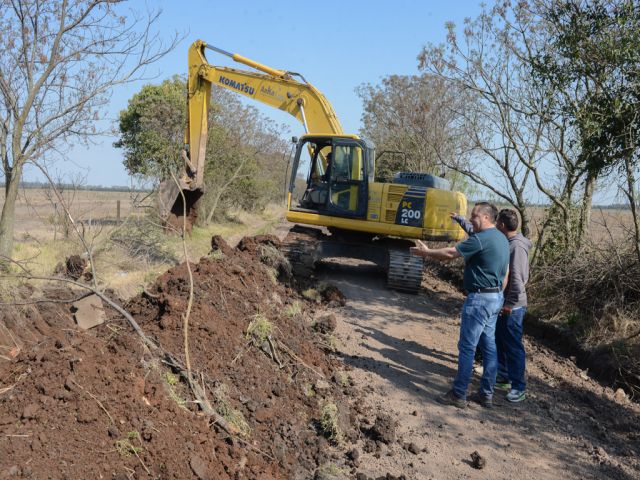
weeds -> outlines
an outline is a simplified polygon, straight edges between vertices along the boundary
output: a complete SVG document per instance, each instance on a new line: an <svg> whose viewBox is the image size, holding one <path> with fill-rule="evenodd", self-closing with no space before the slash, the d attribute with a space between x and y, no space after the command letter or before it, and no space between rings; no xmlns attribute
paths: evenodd
<svg viewBox="0 0 640 480"><path fill-rule="evenodd" d="M273 332L274 328L273 324L263 315L258 313L254 316L247 329L246 338L254 343L255 346L261 347L264 343L268 341Z"/></svg>
<svg viewBox="0 0 640 480"><path fill-rule="evenodd" d="M179 407L185 410L189 410L186 406L186 400L179 395L176 390L176 387L180 382L179 376L170 372L164 372L163 378L167 385L169 396Z"/></svg>
<svg viewBox="0 0 640 480"><path fill-rule="evenodd" d="M294 302L287 306L284 311L285 315L290 318L296 317L302 313L302 307L300 302L298 301L294 301Z"/></svg>
<svg viewBox="0 0 640 480"><path fill-rule="evenodd" d="M303 297L311 301L313 301L319 303L321 302L321 294L318 290L313 288L305 289L302 293Z"/></svg>
<svg viewBox="0 0 640 480"><path fill-rule="evenodd" d="M209 254L209 258L213 259L214 260L221 260L225 258L225 257L224 253L220 250L219 249L214 251Z"/></svg>
<svg viewBox="0 0 640 480"><path fill-rule="evenodd" d="M338 467L338 466L332 463L328 463L319 467L316 474L315 478L319 478L335 480L342 480L347 478L347 471Z"/></svg>
<svg viewBox="0 0 640 480"><path fill-rule="evenodd" d="M334 379L337 384L343 388L349 386L350 383L348 374L345 371L341 370L336 370L334 373Z"/></svg>
<svg viewBox="0 0 640 480"><path fill-rule="evenodd" d="M216 412L227 421L230 425L234 426L241 436L248 437L251 433L251 428L240 411L231 406L228 395L228 388L225 383L220 383L213 391L216 407Z"/></svg>
<svg viewBox="0 0 640 480"><path fill-rule="evenodd" d="M337 406L335 403L329 402L324 405L321 412L320 426L323 434L331 441L337 444L342 444L344 436L339 424L339 411Z"/></svg>
<svg viewBox="0 0 640 480"><path fill-rule="evenodd" d="M139 432L135 431L127 432L127 438L116 441L115 444L116 449L119 454L124 457L129 457L132 455L138 456L143 450L142 446L134 446L133 441L136 441L141 444Z"/></svg>

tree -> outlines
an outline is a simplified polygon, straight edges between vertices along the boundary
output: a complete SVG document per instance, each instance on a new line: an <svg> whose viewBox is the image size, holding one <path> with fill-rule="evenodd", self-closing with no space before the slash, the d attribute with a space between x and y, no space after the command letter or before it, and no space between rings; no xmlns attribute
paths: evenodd
<svg viewBox="0 0 640 480"><path fill-rule="evenodd" d="M250 211L275 198L278 193L285 165L281 160L285 145L280 135L281 128L259 114L255 108L243 104L231 92L218 88L213 88L208 116L209 129L207 142L205 172L205 194L200 203L200 213L198 217L208 224L219 213L220 208L233 205ZM156 183L169 178L169 171L177 173L181 166L180 153L184 146L184 134L186 123L186 82L178 76L157 85L146 85L129 100L127 109L120 113L120 138L114 145L125 150L124 164L128 172L152 179Z"/></svg>
<svg viewBox="0 0 640 480"><path fill-rule="evenodd" d="M576 248L575 198L579 185L585 180L586 168L578 153L575 127L555 110L556 95L548 89L541 88L531 70L536 54L548 42L549 34L548 27L525 0L514 5L507 1L500 1L490 8L485 8L477 18L465 20L463 35L459 38L454 25L449 23L447 39L445 45L426 45L419 56L420 68L441 78L467 93L469 99L463 109L456 112L460 128L469 140L469 148L458 155L469 158L458 171L513 206L521 216L523 233L529 230L528 196L538 193L552 205L547 214L559 216L552 221L559 226L563 248ZM582 208L591 208L590 199L588 203L583 202ZM585 192L594 186L585 183ZM544 240L544 227L540 240Z"/></svg>
<svg viewBox="0 0 640 480"><path fill-rule="evenodd" d="M166 45L152 30L160 13L149 14L146 18L140 18L133 12L119 13L119 0L14 0L0 2L0 154L5 181L5 200L0 218L0 256L10 257L12 252L15 205L20 180L26 162L41 162L44 155L59 152L73 141L85 141L105 130L100 128L101 109L108 104L113 87L139 79L147 67L174 47L177 41L175 36Z"/></svg>
<svg viewBox="0 0 640 480"><path fill-rule="evenodd" d="M555 1L544 0L535 5L549 32L549 40L537 53L533 66L533 71L541 86L552 92L557 99L556 107L559 114L577 129L581 158L588 172L588 183L612 170L620 173L622 189L629 202L633 215L636 253L640 261L640 222L638 218L638 205L636 179L640 139L640 49L640 4L633 0L606 0L588 1L570 0ZM582 232L588 227L590 209L583 209Z"/></svg>
<svg viewBox="0 0 640 480"><path fill-rule="evenodd" d="M146 85L128 101L128 107L120 112L119 123L120 139L113 145L124 150L124 165L129 175L139 175L160 181L169 177L169 170L175 171L179 165L180 153L184 146L184 135L186 120L186 83L180 76L175 76L171 79L165 80L159 85Z"/></svg>
<svg viewBox="0 0 640 480"><path fill-rule="evenodd" d="M456 88L439 77L427 74L417 76L407 76L391 75L382 79L379 85L363 84L356 90L364 105L362 133L373 140L379 152L387 150L403 152L407 157L394 156L385 160L385 165L377 164L377 175L389 181L394 171L402 170L446 175L452 177L452 186L456 183L456 172L447 165L457 165L460 159L456 154L460 149L460 143L465 140L459 136L454 124L455 118L454 112L460 110L465 102L465 95Z"/></svg>

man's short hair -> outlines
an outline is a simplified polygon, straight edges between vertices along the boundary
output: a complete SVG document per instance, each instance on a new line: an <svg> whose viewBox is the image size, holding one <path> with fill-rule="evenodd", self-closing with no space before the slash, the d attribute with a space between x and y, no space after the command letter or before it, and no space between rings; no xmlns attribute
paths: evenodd
<svg viewBox="0 0 640 480"><path fill-rule="evenodd" d="M502 209L498 215L497 221L502 223L507 230L511 232L516 231L519 225L519 221L518 216L515 210L509 209Z"/></svg>
<svg viewBox="0 0 640 480"><path fill-rule="evenodd" d="M477 202L475 205L478 209L480 213L487 215L492 224L496 223L498 215L498 210L496 206L488 202L481 201L483 202Z"/></svg>

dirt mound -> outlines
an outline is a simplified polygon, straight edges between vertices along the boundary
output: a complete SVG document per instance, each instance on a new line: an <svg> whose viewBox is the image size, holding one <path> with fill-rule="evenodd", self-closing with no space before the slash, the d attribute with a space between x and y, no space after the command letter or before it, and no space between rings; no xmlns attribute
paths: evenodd
<svg viewBox="0 0 640 480"><path fill-rule="evenodd" d="M37 304L2 320L13 332L20 331L21 352L14 361L0 363L0 433L0 479L7 475L29 478L249 478L311 478L316 468L339 456L319 428L327 405L340 405L338 415L356 421L350 406L356 401L349 389L330 381L343 366L325 355L311 326L316 306L274 278L273 268L261 262L262 246L278 245L270 238L244 239L236 250L215 241L225 255L212 255L190 265L194 281L194 300L189 322L189 361L213 408L239 433L231 438L200 412L184 382L165 360L149 351L125 321L117 317L90 332L75 329L68 304ZM183 318L187 308L190 286L186 263L169 270L125 306L148 336L185 365ZM62 290L48 293L68 300L78 294Z"/></svg>

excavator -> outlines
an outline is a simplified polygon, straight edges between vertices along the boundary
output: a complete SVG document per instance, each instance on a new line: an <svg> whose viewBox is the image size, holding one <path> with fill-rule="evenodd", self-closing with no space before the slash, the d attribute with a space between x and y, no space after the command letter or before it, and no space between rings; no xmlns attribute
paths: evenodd
<svg viewBox="0 0 640 480"><path fill-rule="evenodd" d="M386 272L388 287L402 291L417 292L422 279L423 259L408 253L414 239L456 241L464 237L464 232L450 217L450 211L466 215L467 203L464 194L450 190L446 179L423 173L402 172L395 174L392 183L375 182L376 152L372 141L344 132L332 106L324 96L300 74L267 66L238 54L231 53L198 40L191 45L188 54L188 118L183 155L184 171L178 182L163 182L158 195L160 212L167 222L173 223L185 214L191 217L204 190L204 173L208 128L208 113L212 84L289 113L302 123L305 133L298 138L294 137L295 153L290 161L290 174L288 178L286 219L297 225L297 241L284 246L297 273L308 274L316 262L325 258L344 257L360 259L375 263ZM254 70L243 70L209 64L205 55L206 49L225 56Z"/></svg>

